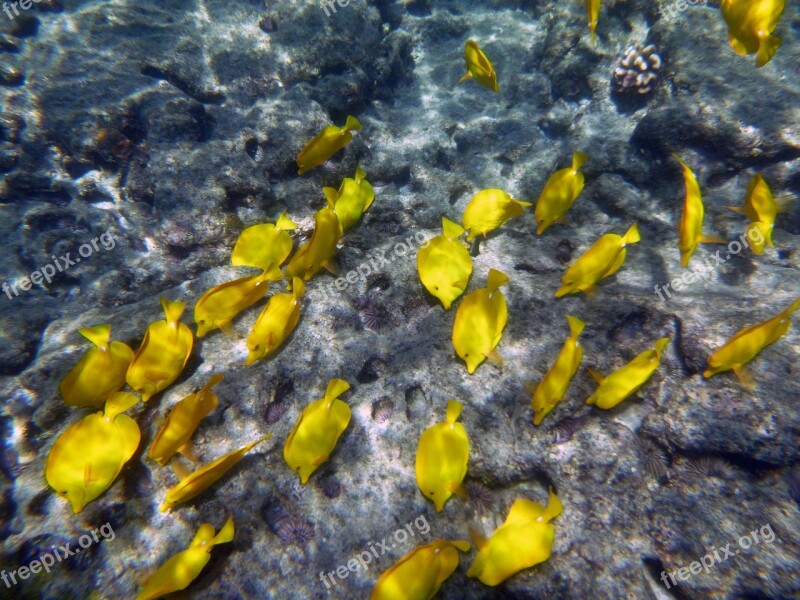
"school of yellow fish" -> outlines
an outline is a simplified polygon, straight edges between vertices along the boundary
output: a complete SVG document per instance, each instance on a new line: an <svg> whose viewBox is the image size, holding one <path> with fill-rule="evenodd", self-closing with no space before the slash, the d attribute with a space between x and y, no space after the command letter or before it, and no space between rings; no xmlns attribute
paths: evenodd
<svg viewBox="0 0 800 600"><path fill-rule="evenodd" d="M67 406L101 409L68 427L54 442L45 462L45 480L77 513L104 493L137 451L142 437L137 422L126 414L141 398L122 389L126 384L146 402L168 388L180 376L192 352L195 336L180 319L186 304L160 298L165 319L148 325L138 351L111 339L111 325L103 324L78 330L92 345L60 382L59 391ZM273 354L285 344L300 320L305 283L324 269L336 273L335 252L344 234L359 222L376 197L360 166L352 178L344 178L339 188L323 187L326 205L314 215L314 233L294 253L291 232L299 226L282 212L275 223L255 224L242 230L232 250L231 265L257 271L208 289L197 301L193 311L199 339L215 329L233 337L235 317L267 296L270 283L286 280L286 292L271 295L247 336L246 367ZM460 224L443 217L441 234L424 243L417 254L418 274L423 287L448 310L466 291L473 269L468 243L497 229L513 218L523 216L532 202L515 199L501 189L484 189L475 194L463 211ZM179 482L165 492L161 512L171 510L209 489L258 444L270 438L269 433L190 472L177 454L197 466L190 439L202 421L219 403L213 389L224 377L213 373L203 387L173 405L153 439L146 457L163 467L170 464ZM562 503L551 488L546 507L523 497L514 502L505 521L488 539L473 530L470 534L479 552L466 574L491 587L549 558L556 533L550 521L562 512ZM466 427L458 421L464 405L450 399L444 421L421 432L415 462L417 487L440 513L453 494L464 496L470 448ZM498 347L510 313L501 289L510 279L498 269L488 270L486 287L473 291L461 300L453 320L452 347L471 375L487 359L502 365ZM286 465L306 484L315 470L331 456L352 415L348 404L338 397L351 388L345 380L331 378L323 397L305 407L285 442L283 454ZM459 565L461 553L471 549L469 540L436 540L413 549L378 577L370 599L404 600L431 599ZM722 0L721 9L736 54L757 54L757 67L767 64L781 44L773 34L786 0ZM156 598L187 588L210 559L210 549L235 537L232 516L216 534L212 524L202 524L188 548L166 561L144 581L137 600ZM623 234L605 233L566 269L555 297L578 293L595 294L598 283L623 267L628 246L641 240L636 222ZM744 366L788 331L792 313L800 307L800 297L778 315L735 334L709 357L705 378L732 369L747 386L753 383ZM551 367L531 393L532 421L536 427L563 400L584 356L579 339L586 323L568 314L569 335ZM670 338L662 337L630 362L606 376L587 368L599 386L585 403L610 410L644 386L657 369ZM583 190L586 154L574 152L571 165L551 174L533 208L539 236L556 223L566 224L566 214ZM728 207L749 217L746 231L756 255L773 246L772 232L777 215L785 208L759 173L750 180L743 207ZM677 231L680 266L687 267L699 243L725 243L719 235L703 235L704 209L700 187L691 167L675 154L683 172L686 192ZM343 128L329 125L305 145L297 158L299 176L324 163L350 143L362 124L349 115ZM465 42L466 73L457 83L470 79L499 94L500 89L495 68L475 40ZM601 0L585 0L591 37L594 44Z"/></svg>

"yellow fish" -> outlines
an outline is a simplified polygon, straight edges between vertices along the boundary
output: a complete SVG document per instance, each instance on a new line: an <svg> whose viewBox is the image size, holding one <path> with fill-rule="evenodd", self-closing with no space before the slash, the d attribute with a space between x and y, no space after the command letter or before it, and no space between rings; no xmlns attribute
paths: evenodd
<svg viewBox="0 0 800 600"><path fill-rule="evenodd" d="M465 290L472 272L472 260L468 250L462 242L457 239L466 231L461 226L443 217L442 222L443 234L430 240L420 248L417 258L417 266L421 282L430 293L441 301L445 310L449 310L452 304Z"/></svg>
<svg viewBox="0 0 800 600"><path fill-rule="evenodd" d="M371 593L370 600L430 600L436 595L444 581L449 578L461 562L458 550L465 552L469 550L471 544L465 540L457 541L437 540L418 547L406 554L394 565L382 573Z"/></svg>
<svg viewBox="0 0 800 600"><path fill-rule="evenodd" d="M59 390L66 404L79 407L91 407L100 408L111 394L121 389L125 382L126 373L134 354L132 349L125 344L117 341L109 342L111 326L107 324L81 329L78 332L96 346L86 351L79 361L60 382Z"/></svg>
<svg viewBox="0 0 800 600"><path fill-rule="evenodd" d="M276 294L271 298L256 320L247 341L248 353L246 360L246 366L275 352L291 334L299 321L300 313L300 299L305 291L305 286L299 278L295 277L292 292Z"/></svg>
<svg viewBox="0 0 800 600"><path fill-rule="evenodd" d="M185 589L200 573L210 559L210 552L215 545L232 541L234 536L234 524L232 516L229 516L225 524L216 536L212 525L205 523L200 526L194 538L187 549L173 556L159 568L147 580L135 600L152 600L177 591Z"/></svg>
<svg viewBox="0 0 800 600"><path fill-rule="evenodd" d="M498 189L486 189L477 193L466 206L462 218L462 224L468 232L467 242L480 235L484 235L503 225L508 219L524 215L524 208L529 206L533 203L512 199L505 191Z"/></svg>
<svg viewBox="0 0 800 600"><path fill-rule="evenodd" d="M344 178L338 190L330 187L324 187L323 191L330 204L334 205L335 212L338 217L344 233L356 224L373 202L375 195L373 187L365 178L366 174L357 166L354 178Z"/></svg>
<svg viewBox="0 0 800 600"><path fill-rule="evenodd" d="M315 401L306 406L286 441L283 453L286 464L293 470L298 472L302 484L306 483L313 472L327 460L335 448L339 438L349 424L351 412L347 404L337 397L351 388L346 381L339 379L331 379L328 384L324 398Z"/></svg>
<svg viewBox="0 0 800 600"><path fill-rule="evenodd" d="M280 267L288 257L291 252L293 244L289 231L296 229L298 225L289 218L284 210L280 215L275 224L269 223L256 224L246 228L241 232L234 247L231 258L232 266L245 266L258 268L269 273L268 280L277 281L281 279Z"/></svg>
<svg viewBox="0 0 800 600"><path fill-rule="evenodd" d="M452 341L457 354L466 362L468 373L472 374L479 365L488 357L499 363L503 362L494 350L501 340L503 330L507 322L507 307L505 298L498 288L509 281L508 275L494 269L489 269L487 288L478 289L465 297L457 311L453 328Z"/></svg>
<svg viewBox="0 0 800 600"><path fill-rule="evenodd" d="M750 221L746 234L750 241L754 254L761 255L766 245L773 248L772 233L777 215L785 209L785 205L779 205L774 198L768 185L761 175L757 173L750 179L743 207L728 206L729 209L746 215Z"/></svg>
<svg viewBox="0 0 800 600"><path fill-rule="evenodd" d="M481 85L495 92L500 92L495 71L491 63L475 41L469 39L465 45L464 53L466 74L460 78L456 84L457 85L471 78Z"/></svg>
<svg viewBox="0 0 800 600"><path fill-rule="evenodd" d="M649 379L659 366L663 349L669 342L671 338L663 337L656 342L653 349L645 351L624 366L605 377L593 369L587 369L599 385L595 392L588 398L586 403L602 409L611 409L641 388Z"/></svg>
<svg viewBox="0 0 800 600"><path fill-rule="evenodd" d="M724 371L733 370L742 382L752 386L752 380L745 370L744 365L754 359L762 350L782 337L788 330L791 324L790 318L793 312L800 308L800 296L788 308L769 320L739 331L709 357L707 370L703 373L704 377L709 378Z"/></svg>
<svg viewBox="0 0 800 600"><path fill-rule="evenodd" d="M691 169L678 155L673 153L674 157L679 161L683 169L686 191L682 216L678 226L679 238L679 248L681 256L681 267L687 267L691 257L700 243L725 243L724 239L717 235L704 236L702 232L704 215L704 208L700 188L695 175Z"/></svg>
<svg viewBox="0 0 800 600"><path fill-rule="evenodd" d="M537 202L535 209L535 216L538 226L536 234L540 235L554 223L562 220L584 187L584 175L579 170L588 158L586 154L575 152L572 158L572 166L558 171L549 178Z"/></svg>
<svg viewBox="0 0 800 600"><path fill-rule="evenodd" d="M578 338L585 326L584 322L577 318L568 315L567 318L570 330L570 335L565 342L555 362L536 388L533 394L531 403L534 413L533 423L538 426L546 415L562 400L583 358L583 350Z"/></svg>
<svg viewBox="0 0 800 600"><path fill-rule="evenodd" d="M267 434L235 451L230 452L208 464L203 466L182 479L179 483L168 490L164 502L160 508L161 513L190 500L207 489L221 478L232 468L256 445L270 438L271 434Z"/></svg>
<svg viewBox="0 0 800 600"><path fill-rule="evenodd" d="M593 293L598 282L616 272L623 265L626 255L626 246L640 241L640 236L635 223L624 236L613 234L606 234L602 236L568 268L562 278L562 286L554 293L557 298L566 295L580 292Z"/></svg>
<svg viewBox="0 0 800 600"><path fill-rule="evenodd" d="M549 522L562 512L562 504L551 488L547 507L526 499L519 499L514 502L504 523L486 541L476 540L480 552L467 572L467 576L478 578L484 585L495 586L522 570L543 562L550 557L555 534L555 527Z"/></svg>
<svg viewBox="0 0 800 600"><path fill-rule="evenodd" d="M354 116L347 116L345 127L341 128L333 125L326 126L320 133L307 143L296 159L299 168L298 175L302 175L306 172L322 164L352 141L352 131L360 131L362 127L359 121Z"/></svg>
<svg viewBox="0 0 800 600"><path fill-rule="evenodd" d="M134 356L127 371L126 381L130 387L142 395L142 399L145 403L155 394L163 390L176 380L185 366L193 346L193 337L189 327L178 321L185 308L184 302L169 302L161 296L161 303L167 320L152 323L148 326L142 344Z"/></svg>
<svg viewBox="0 0 800 600"><path fill-rule="evenodd" d="M241 312L261 300L267 292L269 287L269 275L266 271L259 274L253 275L220 284L208 290L200 297L195 306L194 317L197 324L197 337L201 338L217 327L229 336L233 336L232 320ZM278 268L278 280L283 276Z"/></svg>
<svg viewBox="0 0 800 600"><path fill-rule="evenodd" d="M157 434L148 452L149 458L157 462L163 466L177 452L183 452L188 445L190 438L198 426L201 420L217 406L219 398L210 390L224 378L220 373L211 376L209 382L200 390L183 398L172 409Z"/></svg>
<svg viewBox="0 0 800 600"><path fill-rule="evenodd" d="M454 493L466 495L461 485L466 475L469 455L469 442L464 426L456 421L460 415L463 407L459 401L449 400L447 406L446 421L429 427L421 435L417 450L415 467L417 484L423 494L434 502L437 512L441 512L445 504Z"/></svg>
<svg viewBox="0 0 800 600"><path fill-rule="evenodd" d="M769 63L781 44L781 38L771 34L777 26L785 7L785 0L722 0L720 7L724 19L728 27L730 43L736 53L742 55L757 53L756 64L759 68Z"/></svg>
<svg viewBox="0 0 800 600"><path fill-rule="evenodd" d="M126 463L137 450L140 440L140 430L134 419L122 413L136 404L139 400L135 395L125 392L116 392L108 398L104 411L89 415L69 427L57 438L46 459L45 474L48 484L61 496L68 500L75 514L80 513L87 504L97 498L109 488Z"/></svg>
<svg viewBox="0 0 800 600"><path fill-rule="evenodd" d="M595 35L601 4L601 0L586 0L586 6L588 21L588 26L590 30L592 43L595 43L596 39L596 33Z"/></svg>
<svg viewBox="0 0 800 600"><path fill-rule="evenodd" d="M310 240L298 248L285 270L285 279L290 282L297 276L306 282L324 268L333 272L335 269L332 261L336 251L336 247L343 234L342 226L335 212L333 203L328 198L328 205L315 214L315 228Z"/></svg>

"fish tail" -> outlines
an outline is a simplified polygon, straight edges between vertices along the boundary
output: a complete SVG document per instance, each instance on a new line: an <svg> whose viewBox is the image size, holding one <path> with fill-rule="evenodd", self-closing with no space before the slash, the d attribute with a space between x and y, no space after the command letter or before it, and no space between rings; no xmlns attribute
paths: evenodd
<svg viewBox="0 0 800 600"><path fill-rule="evenodd" d="M198 395L204 395L212 388L220 382L223 378L222 374L217 373L212 375L209 380L206 384L198 393Z"/></svg>
<svg viewBox="0 0 800 600"><path fill-rule="evenodd" d="M660 355L663 350L670 341L670 337L662 337L656 342L654 346L658 354Z"/></svg>
<svg viewBox="0 0 800 600"><path fill-rule="evenodd" d="M446 238L450 239L460 237L466 230L460 225L443 217L442 220L442 228Z"/></svg>
<svg viewBox="0 0 800 600"><path fill-rule="evenodd" d="M472 73L468 72L458 80L455 85L458 85L471 78L472 78Z"/></svg>
<svg viewBox="0 0 800 600"><path fill-rule="evenodd" d="M286 215L286 211L283 211L278 218L275 225L277 229L282 230L292 230L297 228L298 224L293 221Z"/></svg>
<svg viewBox="0 0 800 600"><path fill-rule="evenodd" d="M576 171L582 167L588 159L588 155L584 153L580 152L574 152L572 158L572 170Z"/></svg>
<svg viewBox="0 0 800 600"><path fill-rule="evenodd" d="M780 46L782 42L781 37L768 34L767 35L759 38L759 45L756 64L758 68L762 67L768 63L769 63Z"/></svg>
<svg viewBox="0 0 800 600"><path fill-rule="evenodd" d="M334 208L338 195L338 191L331 187L323 187L323 192L327 200L329 208Z"/></svg>
<svg viewBox="0 0 800 600"><path fill-rule="evenodd" d="M355 170L354 180L358 183L359 183L366 178L366 173L360 168L360 164L357 164L356 171Z"/></svg>
<svg viewBox="0 0 800 600"><path fill-rule="evenodd" d="M185 303L178 301L171 302L166 300L166 298L162 296L160 299L165 316L168 323L177 323L185 308Z"/></svg>
<svg viewBox="0 0 800 600"><path fill-rule="evenodd" d="M544 511L540 516L541 522L547 523L561 513L563 509L563 505L551 486L549 489L549 496L547 505Z"/></svg>
<svg viewBox="0 0 800 600"><path fill-rule="evenodd" d="M91 327L79 329L79 334L94 344L99 347L107 345L110 339L111 324L104 324Z"/></svg>
<svg viewBox="0 0 800 600"><path fill-rule="evenodd" d="M455 400L449 400L447 406L446 419L447 423L452 424L456 422L462 411L463 405L459 402Z"/></svg>
<svg viewBox="0 0 800 600"><path fill-rule="evenodd" d="M338 397L346 391L350 389L350 385L345 381L341 379L334 378L329 381L324 398L330 402Z"/></svg>
<svg viewBox="0 0 800 600"><path fill-rule="evenodd" d="M231 514L228 518L223 526L217 534L209 540L208 545L212 546L232 541L234 536L235 530L233 518Z"/></svg>
<svg viewBox="0 0 800 600"><path fill-rule="evenodd" d="M784 312L783 314L787 317L800 308L800 295Z"/></svg>
<svg viewBox="0 0 800 600"><path fill-rule="evenodd" d="M112 420L139 402L139 398L133 394L128 392L116 392L107 399L104 411L104 415L108 418Z"/></svg>
<svg viewBox="0 0 800 600"><path fill-rule="evenodd" d="M570 332L570 336L573 338L577 338L581 334L584 329L586 324L581 320L574 316L568 315L567 318L569 324Z"/></svg>
<svg viewBox="0 0 800 600"><path fill-rule="evenodd" d="M362 126L360 122L352 115L348 115L344 129L347 130L353 130L358 131L362 130Z"/></svg>
<svg viewBox="0 0 800 600"><path fill-rule="evenodd" d="M292 283L292 293L295 300L298 300L305 292L305 285L301 279L297 277L294 277Z"/></svg>
<svg viewBox="0 0 800 600"><path fill-rule="evenodd" d="M641 239L636 222L631 227L626 233L623 239L623 244L627 245L630 244L639 242Z"/></svg>
<svg viewBox="0 0 800 600"><path fill-rule="evenodd" d="M508 276L500 271L490 268L488 276L488 280L487 287L490 294L491 294L501 286L508 282L509 280Z"/></svg>

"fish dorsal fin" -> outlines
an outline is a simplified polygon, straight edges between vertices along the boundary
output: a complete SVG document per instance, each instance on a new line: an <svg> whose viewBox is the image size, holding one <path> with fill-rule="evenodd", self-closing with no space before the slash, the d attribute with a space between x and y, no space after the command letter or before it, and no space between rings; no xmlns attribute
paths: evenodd
<svg viewBox="0 0 800 600"><path fill-rule="evenodd" d="M588 159L588 155L584 153L580 152L574 152L572 158L572 170L576 171L582 167Z"/></svg>
<svg viewBox="0 0 800 600"><path fill-rule="evenodd" d="M175 301L171 302L166 300L166 298L162 296L160 300L167 322L175 325L185 309L185 303L180 301Z"/></svg>
<svg viewBox="0 0 800 600"><path fill-rule="evenodd" d="M325 400L330 404L333 400L337 398L346 391L350 389L350 385L345 381L341 379L334 378L329 381L325 395Z"/></svg>
<svg viewBox="0 0 800 600"><path fill-rule="evenodd" d="M360 122L352 115L348 115L345 125L344 130L353 130L358 131L362 130L362 126Z"/></svg>
<svg viewBox="0 0 800 600"><path fill-rule="evenodd" d="M555 493L551 487L549 493L548 503L540 518L542 522L547 523L561 513L563 509L563 506L560 500Z"/></svg>
<svg viewBox="0 0 800 600"><path fill-rule="evenodd" d="M108 398L105 405L104 414L108 419L113 421L118 415L123 413L140 401L139 398L133 394L126 392L116 392Z"/></svg>
<svg viewBox="0 0 800 600"><path fill-rule="evenodd" d="M169 464L178 480L181 481L185 480L192 472L176 457L171 460Z"/></svg>
<svg viewBox="0 0 800 600"><path fill-rule="evenodd" d="M491 294L510 280L507 275L500 271L490 268L488 276L488 280L487 287L490 294Z"/></svg>
<svg viewBox="0 0 800 600"><path fill-rule="evenodd" d="M670 341L670 337L661 337L655 344L655 349L660 358L661 353L666 346Z"/></svg>
<svg viewBox="0 0 800 600"><path fill-rule="evenodd" d="M91 327L79 329L79 334L100 348L108 345L110 338L111 324L104 324Z"/></svg>
<svg viewBox="0 0 800 600"><path fill-rule="evenodd" d="M323 187L322 190L325 196L329 206L334 207L338 197L338 191L331 187Z"/></svg>
<svg viewBox="0 0 800 600"><path fill-rule="evenodd" d="M292 293L295 300L299 300L304 294L306 289L304 282L298 277L294 277L292 283Z"/></svg>
<svg viewBox="0 0 800 600"><path fill-rule="evenodd" d="M443 217L442 220L442 227L444 235L448 239L453 239L457 238L463 234L465 230L462 226L448 219Z"/></svg>
<svg viewBox="0 0 800 600"><path fill-rule="evenodd" d="M285 209L279 216L275 224L276 229L284 231L287 230L293 230L297 228L298 224L293 221L286 215Z"/></svg>
<svg viewBox="0 0 800 600"><path fill-rule="evenodd" d="M446 417L446 421L450 424L454 424L462 412L463 406L461 403L455 400L449 400L447 404Z"/></svg>
<svg viewBox="0 0 800 600"><path fill-rule="evenodd" d="M581 334L584 329L586 324L581 320L574 316L568 315L567 318L570 330L570 337L577 338Z"/></svg>
<svg viewBox="0 0 800 600"><path fill-rule="evenodd" d="M533 501L523 498L515 501L511 507L508 516L503 525L523 524L536 521L541 515L545 513L545 507Z"/></svg>

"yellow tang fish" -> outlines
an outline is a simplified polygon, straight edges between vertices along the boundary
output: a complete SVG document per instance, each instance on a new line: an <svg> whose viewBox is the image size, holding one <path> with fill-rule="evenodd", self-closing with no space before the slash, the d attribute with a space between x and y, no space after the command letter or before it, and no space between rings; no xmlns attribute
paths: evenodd
<svg viewBox="0 0 800 600"><path fill-rule="evenodd" d="M519 499L514 502L504 523L496 529L488 540L474 540L479 549L477 557L467 572L467 576L478 578L484 585L495 586L522 570L543 562L550 557L555 534L555 527L549 522L562 512L562 504L551 488L546 508L528 499Z"/></svg>
<svg viewBox="0 0 800 600"><path fill-rule="evenodd" d="M306 406L286 441L283 453L286 464L293 470L298 472L302 484L306 483L313 472L327 460L335 448L339 438L349 424L351 412L347 404L337 398L351 387L346 381L339 379L331 379L328 384L324 398L315 401Z"/></svg>
<svg viewBox="0 0 800 600"><path fill-rule="evenodd" d="M231 256L231 265L236 266L245 266L258 268L269 273L268 280L277 281L281 279L280 267L288 257L291 252L293 244L289 231L296 229L298 225L286 216L286 211L282 211L275 224L269 223L264 223L253 225L244 229L238 237Z"/></svg>
<svg viewBox="0 0 800 600"><path fill-rule="evenodd" d="M126 463L137 450L140 440L140 430L134 419L122 413L136 404L139 400L135 395L125 392L118 392L111 395L106 402L104 411L89 415L69 427L57 438L46 459L45 474L48 484L60 495L68 500L75 514L80 513L87 504L97 498L109 488Z"/></svg>
<svg viewBox="0 0 800 600"><path fill-rule="evenodd" d="M417 267L421 282L430 293L441 301L445 310L449 310L452 304L465 290L472 272L472 260L468 250L463 243L457 239L466 231L461 226L443 217L442 222L443 234L430 240L420 248L417 258Z"/></svg>
<svg viewBox="0 0 800 600"><path fill-rule="evenodd" d="M264 297L269 288L269 275L266 271L261 273L234 280L215 286L204 293L197 301L194 311L194 317L197 324L197 337L202 338L211 330L218 328L229 336L233 336L232 320L241 312L256 303ZM278 280L283 276L278 268Z"/></svg>
<svg viewBox="0 0 800 600"><path fill-rule="evenodd" d="M554 223L562 220L584 187L584 175L579 170L588 158L586 154L575 152L572 157L572 166L558 171L548 179L535 207L535 217L538 224L537 233L539 236Z"/></svg>
<svg viewBox="0 0 800 600"><path fill-rule="evenodd" d="M728 206L729 209L746 215L750 221L746 234L750 241L755 254L760 255L766 246L773 247L772 234L777 215L787 207L776 202L768 185L761 175L757 173L750 179L743 207Z"/></svg>
<svg viewBox="0 0 800 600"><path fill-rule="evenodd" d="M496 74L491 63L475 41L469 39L465 45L464 53L466 74L459 79L456 84L457 85L471 78L481 85L495 92L500 92Z"/></svg>
<svg viewBox="0 0 800 600"><path fill-rule="evenodd" d="M134 354L132 349L125 344L117 341L109 342L111 326L106 324L80 329L79 333L96 346L86 351L79 361L60 382L59 390L66 404L79 407L92 407L99 408L111 394L119 390L125 383L126 372Z"/></svg>
<svg viewBox="0 0 800 600"><path fill-rule="evenodd" d="M459 401L451 400L447 403L446 421L429 427L421 435L417 450L415 467L417 484L423 494L434 502L437 512L441 512L445 504L454 493L466 495L461 485L466 475L469 455L469 443L465 427L460 423L456 422L461 413L463 406Z"/></svg>
<svg viewBox="0 0 800 600"><path fill-rule="evenodd" d="M306 282L324 268L335 271L332 261L336 251L336 247L343 234L342 226L336 214L330 199L328 199L328 205L315 214L315 228L310 240L298 248L285 270L285 279L290 282L297 276Z"/></svg>
<svg viewBox="0 0 800 600"><path fill-rule="evenodd" d="M790 318L793 312L800 308L800 296L788 308L769 320L739 331L709 357L707 370L703 373L704 377L709 378L724 371L733 370L742 382L748 385L752 385L752 380L745 370L744 365L754 359L762 350L782 337L788 330L791 324Z"/></svg>
<svg viewBox="0 0 800 600"><path fill-rule="evenodd" d="M345 127L341 128L334 125L326 126L320 133L307 143L296 159L299 168L298 175L302 175L306 172L322 164L352 141L352 131L360 131L362 127L359 121L354 116L347 116Z"/></svg>
<svg viewBox="0 0 800 600"><path fill-rule="evenodd" d="M203 418L211 412L218 404L218 397L210 390L224 378L221 374L214 374L202 389L183 398L172 409L157 434L148 452L148 457L164 466L176 452L182 452L187 448L190 438Z"/></svg>
<svg viewBox="0 0 800 600"><path fill-rule="evenodd" d="M305 286L299 278L295 277L292 292L276 294L271 298L256 320L247 341L248 353L245 363L247 367L254 362L275 352L291 334L299 321L300 313L300 299L305 291Z"/></svg>
<svg viewBox="0 0 800 600"><path fill-rule="evenodd" d="M785 0L722 0L720 7L724 19L728 27L730 43L736 53L742 55L757 53L756 64L759 68L769 63L781 44L781 38L771 34L777 26L785 7Z"/></svg>
<svg viewBox="0 0 800 600"><path fill-rule="evenodd" d="M205 465L183 478L179 483L168 490L164 502L160 508L161 513L177 506L190 500L207 489L221 478L232 468L256 445L270 438L272 434L266 434L258 439Z"/></svg>
<svg viewBox="0 0 800 600"><path fill-rule="evenodd" d="M568 315L567 318L570 330L570 335L565 342L555 362L533 392L531 404L534 412L533 424L538 426L546 415L562 400L583 358L583 350L578 338L585 326L584 322L573 316Z"/></svg>
<svg viewBox="0 0 800 600"><path fill-rule="evenodd" d="M605 377L593 369L587 369L599 385L595 392L588 398L586 404L594 405L602 409L611 409L641 388L649 379L659 366L663 349L669 342L671 338L663 337L656 342L653 349L644 352L622 367Z"/></svg>
<svg viewBox="0 0 800 600"><path fill-rule="evenodd" d="M469 550L471 544L465 540L455 541L437 540L418 547L404 555L398 562L382 573L371 593L370 600L430 600L436 595L444 581L449 578L461 562L458 550L465 552Z"/></svg>
<svg viewBox="0 0 800 600"><path fill-rule="evenodd" d="M472 374L479 365L489 356L496 362L501 363L501 359L494 350L500 341L507 322L508 312L505 298L498 288L509 281L508 275L494 269L489 269L487 288L478 289L465 297L457 311L453 328L452 341L457 354L466 362L468 373Z"/></svg>
<svg viewBox="0 0 800 600"><path fill-rule="evenodd" d="M232 516L229 516L225 524L215 536L213 525L205 523L200 526L188 549L173 556L159 568L148 578L135 600L152 600L177 591L185 589L200 573L210 559L210 552L215 545L232 541L234 536L234 524Z"/></svg>
<svg viewBox="0 0 800 600"><path fill-rule="evenodd" d="M343 232L345 232L358 222L361 217L372 204L375 196L374 190L370 183L365 179L366 174L357 166L354 178L344 178L338 190L330 187L324 187L323 191L330 204L332 204L342 226Z"/></svg>
<svg viewBox="0 0 800 600"><path fill-rule="evenodd" d="M601 4L601 0L585 0L588 20L588 26L590 30L592 43L595 43L596 39L596 33L595 35Z"/></svg>
<svg viewBox="0 0 800 600"><path fill-rule="evenodd" d="M724 239L717 235L704 236L702 232L704 215L704 208L700 188L695 175L691 169L678 155L673 153L674 157L678 160L682 167L684 176L686 190L682 216L678 226L679 238L679 248L681 256L681 267L687 267L691 257L700 243L725 243Z"/></svg>
<svg viewBox="0 0 800 600"><path fill-rule="evenodd" d="M484 235L503 225L508 219L524 215L524 208L529 206L533 203L512 199L505 191L498 189L486 189L477 193L466 206L462 218L462 224L469 233L467 239L469 242L479 235Z"/></svg>
<svg viewBox="0 0 800 600"><path fill-rule="evenodd" d="M562 278L562 286L554 293L557 298L566 295L580 292L593 293L598 282L616 272L623 265L626 255L626 246L640 241L640 236L635 223L624 236L613 234L606 234L602 236L567 269Z"/></svg>
<svg viewBox="0 0 800 600"><path fill-rule="evenodd" d="M128 369L126 379L129 386L142 395L142 399L145 403L155 394L163 390L176 380L185 366L193 346L193 337L189 327L178 321L185 308L184 302L169 302L161 296L161 303L167 320L152 323L148 326L143 340Z"/></svg>

